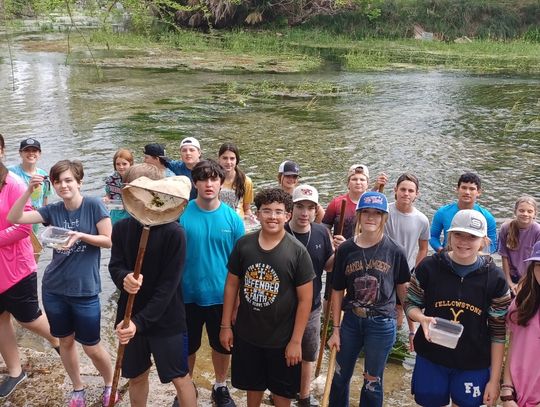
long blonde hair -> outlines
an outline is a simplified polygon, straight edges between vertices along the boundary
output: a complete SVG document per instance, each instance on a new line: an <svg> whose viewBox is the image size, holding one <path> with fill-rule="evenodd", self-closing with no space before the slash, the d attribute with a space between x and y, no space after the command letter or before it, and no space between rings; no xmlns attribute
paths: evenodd
<svg viewBox="0 0 540 407"><path fill-rule="evenodd" d="M361 220L360 222L362 210L358 210L356 213L356 217L355 236L360 234L362 230L361 229ZM388 217L388 213L382 212L382 218L381 223L377 231L380 236L382 237L384 233L384 227L387 221Z"/></svg>
<svg viewBox="0 0 540 407"><path fill-rule="evenodd" d="M515 217L509 224L506 242L506 247L511 250L516 250L519 246L519 227L518 222ZM515 216L520 204L525 203L529 204L534 207L535 217L538 211L538 206L537 202L533 197L528 195L524 195L519 198L516 202L514 208L514 214Z"/></svg>

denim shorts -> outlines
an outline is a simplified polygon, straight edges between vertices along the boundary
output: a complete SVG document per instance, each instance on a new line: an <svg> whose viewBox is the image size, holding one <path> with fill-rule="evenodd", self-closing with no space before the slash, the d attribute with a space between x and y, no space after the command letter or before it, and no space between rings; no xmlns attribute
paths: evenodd
<svg viewBox="0 0 540 407"><path fill-rule="evenodd" d="M483 396L485 388L490 376L490 372L489 368L473 370L452 369L432 362L427 359L417 355L412 380L411 392L415 397L415 402L422 406L429 407L436 407L448 405L451 397L452 402L462 407L477 407L483 405Z"/></svg>
<svg viewBox="0 0 540 407"><path fill-rule="evenodd" d="M54 337L63 338L74 334L76 341L84 345L89 346L95 345L100 342L100 324L101 312L99 296L77 297L67 296L49 293L43 291L43 305L50 325L51 333Z"/></svg>

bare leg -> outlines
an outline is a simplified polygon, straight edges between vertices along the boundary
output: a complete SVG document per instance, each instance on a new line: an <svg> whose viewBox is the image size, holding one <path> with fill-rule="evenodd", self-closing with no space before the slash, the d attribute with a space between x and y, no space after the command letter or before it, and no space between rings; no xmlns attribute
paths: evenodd
<svg viewBox="0 0 540 407"><path fill-rule="evenodd" d="M310 389L312 373L313 369L313 362L302 361L301 378L300 393L299 398L302 399L309 397L310 393Z"/></svg>
<svg viewBox="0 0 540 407"><path fill-rule="evenodd" d="M20 325L24 328L29 330L44 338L55 348L59 346L59 339L52 336L50 332L50 327L46 316L43 314L35 320L31 322L27 323L18 321Z"/></svg>
<svg viewBox="0 0 540 407"><path fill-rule="evenodd" d="M129 379L129 391L130 403L131 407L146 407L147 403L148 396L149 390L149 382L148 378L149 374L149 368L148 370L135 378Z"/></svg>
<svg viewBox="0 0 540 407"><path fill-rule="evenodd" d="M227 377L228 370L230 362L231 356L229 355L219 353L212 349L212 359L215 375L216 382L225 382Z"/></svg>
<svg viewBox="0 0 540 407"><path fill-rule="evenodd" d="M192 378L193 376L194 368L196 360L196 353L191 354L193 355L188 355L188 362L189 374Z"/></svg>
<svg viewBox="0 0 540 407"><path fill-rule="evenodd" d="M104 380L105 386L111 386L113 379L113 369L111 361L110 356L101 343L91 346L83 345L84 351L92 361L92 362L103 378Z"/></svg>
<svg viewBox="0 0 540 407"><path fill-rule="evenodd" d="M275 407L290 407L291 405L291 399L289 399L275 394L273 395L274 403Z"/></svg>
<svg viewBox="0 0 540 407"><path fill-rule="evenodd" d="M173 385L174 385L177 392L177 396L179 401L179 405L183 407L196 407L197 405L196 394L194 386L189 374L183 377L178 377L172 380Z"/></svg>
<svg viewBox="0 0 540 407"><path fill-rule="evenodd" d="M12 322L10 312L5 311L0 314L0 353L7 367L9 376L14 377L18 377L22 371L21 362L14 329Z"/></svg>
<svg viewBox="0 0 540 407"><path fill-rule="evenodd" d="M79 359L74 338L74 334L67 337L60 338L60 356L65 369L72 382L74 390L79 390L83 389L83 383L80 376L80 372Z"/></svg>
<svg viewBox="0 0 540 407"><path fill-rule="evenodd" d="M258 407L261 405L264 392L260 391L247 391L247 407Z"/></svg>

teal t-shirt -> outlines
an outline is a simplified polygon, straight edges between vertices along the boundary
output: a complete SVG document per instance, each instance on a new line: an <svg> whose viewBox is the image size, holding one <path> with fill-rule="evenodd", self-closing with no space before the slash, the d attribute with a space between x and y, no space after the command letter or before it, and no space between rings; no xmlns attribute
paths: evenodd
<svg viewBox="0 0 540 407"><path fill-rule="evenodd" d="M44 199L51 196L51 186L49 180L43 182L39 187L35 188L30 198L34 209L39 208L43 206ZM19 165L11 166L7 169L13 173L20 177L24 181L26 185L28 185L32 176L32 175L25 172L20 164ZM37 168L36 170L36 174L44 176L49 175L43 169Z"/></svg>
<svg viewBox="0 0 540 407"><path fill-rule="evenodd" d="M223 203L216 209L212 211L201 210L194 199L188 204L180 219L180 223L186 234L186 259L182 284L185 304L194 303L201 306L209 306L223 303L224 287L227 274L227 266L228 258L237 240L244 235L244 224L238 214L227 205Z"/></svg>

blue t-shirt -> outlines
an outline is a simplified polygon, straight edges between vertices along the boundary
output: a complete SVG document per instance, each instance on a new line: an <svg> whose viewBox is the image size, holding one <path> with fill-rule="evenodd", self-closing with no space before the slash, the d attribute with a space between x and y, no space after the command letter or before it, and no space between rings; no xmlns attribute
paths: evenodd
<svg viewBox="0 0 540 407"><path fill-rule="evenodd" d="M165 160L165 166L175 175L182 175L188 177L192 183L192 187L190 193L190 200L196 199L197 195L197 191L193 184L192 175L191 170L187 167L183 161L179 160ZM168 176L170 175L165 175Z"/></svg>
<svg viewBox="0 0 540 407"><path fill-rule="evenodd" d="M78 240L70 249L65 251L53 249L53 257L51 263L46 267L43 278L43 291L49 293L68 296L80 297L97 295L101 290L101 285L99 272L100 266L100 248ZM66 210L63 200L37 209L46 224L94 235L98 234L96 224L104 218L109 217L108 211L99 199L91 197L84 197L81 206L73 211Z"/></svg>
<svg viewBox="0 0 540 407"><path fill-rule="evenodd" d="M216 210L208 211L200 209L195 200L191 200L188 204L180 219L180 223L186 232L186 257L182 285L185 304L194 303L201 306L209 306L223 303L224 289L228 270L227 266L228 258L237 240L244 235L244 225L242 220L235 211L222 202Z"/></svg>
<svg viewBox="0 0 540 407"><path fill-rule="evenodd" d="M457 202L455 202L441 207L435 213L431 224L429 245L436 251L442 247L446 247L447 243L447 232L450 228L452 220L455 215L459 210ZM487 236L490 240L490 253L496 252L497 248L497 231L495 218L493 216L488 210L478 204L474 204L473 209L481 213L486 218L487 224ZM441 245L440 238L441 232L443 232L443 241Z"/></svg>

